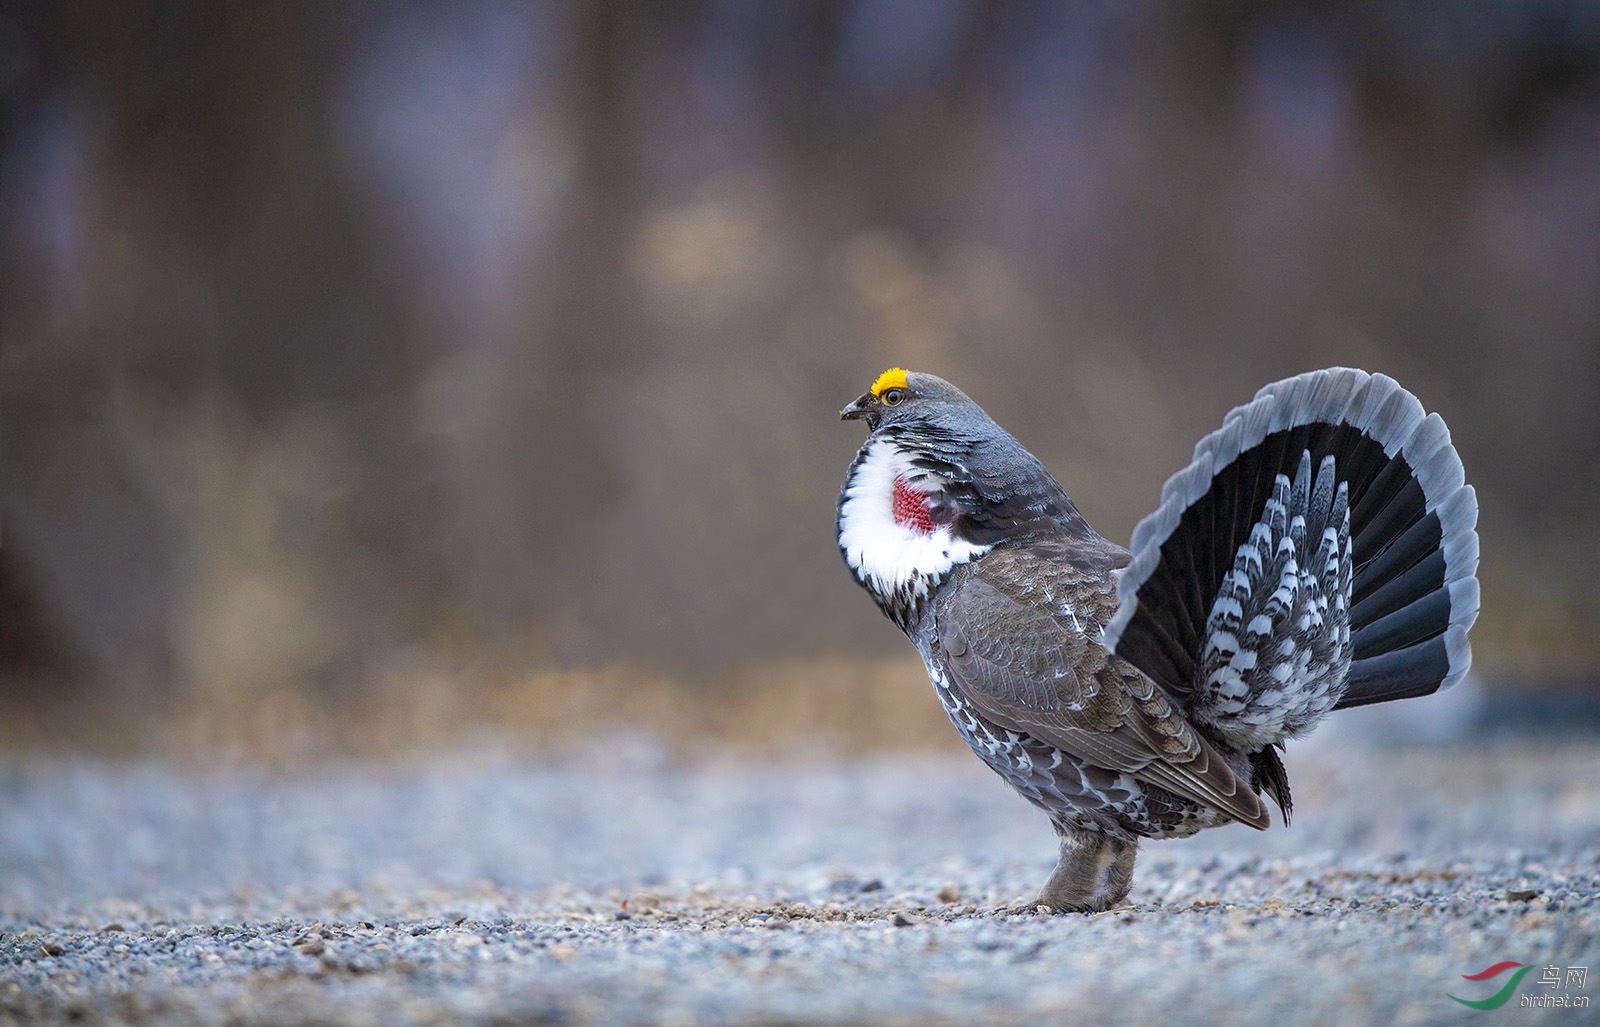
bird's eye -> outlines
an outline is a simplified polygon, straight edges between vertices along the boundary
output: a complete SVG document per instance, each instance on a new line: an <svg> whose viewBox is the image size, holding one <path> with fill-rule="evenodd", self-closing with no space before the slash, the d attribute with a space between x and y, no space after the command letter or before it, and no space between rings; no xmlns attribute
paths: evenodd
<svg viewBox="0 0 1600 1027"><path fill-rule="evenodd" d="M881 398L882 403L887 406L892 406L897 405L902 402L906 395L905 390L898 388L892 388L885 391Z"/></svg>

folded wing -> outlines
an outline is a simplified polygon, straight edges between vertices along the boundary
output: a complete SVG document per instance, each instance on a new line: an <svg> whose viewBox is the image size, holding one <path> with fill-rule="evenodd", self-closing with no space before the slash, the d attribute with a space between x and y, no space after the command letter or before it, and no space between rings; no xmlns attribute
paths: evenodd
<svg viewBox="0 0 1600 1027"><path fill-rule="evenodd" d="M941 643L954 685L983 716L1001 728L1030 735L1090 765L1132 776L1264 830L1269 821L1260 799L1236 776L1213 746L1198 735L1169 700L1148 678L1106 652L1094 638L1116 604L1106 584L1108 567L1097 567L1079 544L1060 549L1040 543L1013 550L998 550L960 573L941 597L938 616ZM1101 560L1120 563L1120 552L1108 547Z"/></svg>

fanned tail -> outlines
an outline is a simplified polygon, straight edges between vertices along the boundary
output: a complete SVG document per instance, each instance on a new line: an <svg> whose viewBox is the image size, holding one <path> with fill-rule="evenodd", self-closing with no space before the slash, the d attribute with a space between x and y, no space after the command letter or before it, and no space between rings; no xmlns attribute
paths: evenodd
<svg viewBox="0 0 1600 1027"><path fill-rule="evenodd" d="M1133 532L1131 562L1118 580L1119 610L1103 636L1106 646L1151 676L1197 717L1249 752L1308 729L1328 710L1426 694L1457 684L1471 665L1467 633L1478 612L1476 500L1443 421L1391 378L1344 367L1308 373L1267 386L1197 445L1191 464L1166 481L1160 506Z"/></svg>

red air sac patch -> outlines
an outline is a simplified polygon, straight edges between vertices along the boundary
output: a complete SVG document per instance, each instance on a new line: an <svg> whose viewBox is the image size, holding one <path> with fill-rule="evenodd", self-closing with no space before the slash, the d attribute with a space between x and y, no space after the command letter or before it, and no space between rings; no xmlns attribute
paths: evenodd
<svg viewBox="0 0 1600 1027"><path fill-rule="evenodd" d="M931 535L935 529L930 513L928 495L911 487L903 477L896 476L893 497L893 514L895 522L920 534Z"/></svg>

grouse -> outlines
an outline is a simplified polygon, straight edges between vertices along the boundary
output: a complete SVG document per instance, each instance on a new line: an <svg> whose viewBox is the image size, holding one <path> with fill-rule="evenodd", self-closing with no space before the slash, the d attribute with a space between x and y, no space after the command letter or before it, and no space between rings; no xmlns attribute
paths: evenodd
<svg viewBox="0 0 1600 1027"><path fill-rule="evenodd" d="M1333 710L1432 693L1460 682L1471 662L1467 634L1479 611L1477 502L1444 423L1390 377L1342 367L1307 373L1266 386L1196 445L1192 462L1166 481L1158 508L1137 525L1128 550L1097 535L1045 467L960 390L939 377L893 368L840 413L866 422L870 434L851 464L835 511L838 546L853 576L920 651L936 695L959 734L983 761L1050 818L1060 840L1060 859L1036 901L1057 911L1101 911L1126 899L1140 838L1178 838L1235 821L1267 829L1266 793L1288 821L1292 798L1280 753L1287 739L1305 735Z"/></svg>

